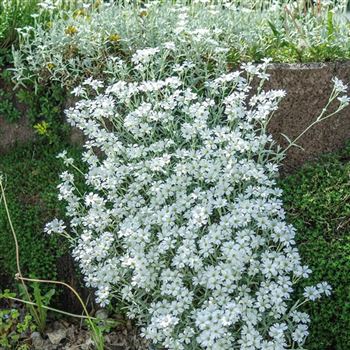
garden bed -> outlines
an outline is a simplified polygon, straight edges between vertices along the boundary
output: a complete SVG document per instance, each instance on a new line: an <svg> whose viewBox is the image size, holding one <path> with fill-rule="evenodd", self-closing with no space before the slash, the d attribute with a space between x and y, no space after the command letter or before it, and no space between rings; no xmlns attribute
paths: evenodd
<svg viewBox="0 0 350 350"><path fill-rule="evenodd" d="M350 83L349 27L345 2L284 1L231 1L212 4L205 1L182 2L106 2L98 0L71 1L7 0L0 4L0 106L0 229L0 328L0 348L60 350L77 349L120 350L144 350L149 348L185 350L278 349L343 350L350 349L349 286L349 168L350 110L346 84ZM323 303L313 302L325 295Z"/></svg>

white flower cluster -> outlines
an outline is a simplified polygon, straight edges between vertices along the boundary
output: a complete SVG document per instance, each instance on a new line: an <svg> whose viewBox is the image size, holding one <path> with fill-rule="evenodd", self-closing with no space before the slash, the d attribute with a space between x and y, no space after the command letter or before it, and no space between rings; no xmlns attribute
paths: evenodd
<svg viewBox="0 0 350 350"><path fill-rule="evenodd" d="M299 304L290 305L293 286L299 279L307 277L311 271L302 264L294 239L295 229L285 221L280 189L275 186L278 164L271 137L265 131L269 116L277 108L284 91L253 91L251 84L253 77L263 80L267 78L264 64L259 66L245 65L245 71L225 74L206 84L199 92L176 76L158 80L131 79L114 83L103 89L98 81L89 80L78 89L80 96L86 96L89 85L97 92L95 98L82 100L67 112L68 121L83 131L86 137L84 159L89 169L84 175L89 190L83 194L75 189L73 173L65 172L61 175L60 198L66 201L70 228L75 235L73 255L79 263L87 285L96 289L97 301L104 306L115 297L127 304L128 316L137 320L144 336L158 346L176 350L198 349L219 350L266 350L301 349L308 332L309 316L296 310ZM141 74L138 65L147 64L158 49L137 52L134 57L135 75ZM326 282L305 290L305 300L313 300L331 291ZM46 230L51 233L56 226L61 233L64 225L55 220ZM63 153L66 164L71 165L72 161Z"/></svg>

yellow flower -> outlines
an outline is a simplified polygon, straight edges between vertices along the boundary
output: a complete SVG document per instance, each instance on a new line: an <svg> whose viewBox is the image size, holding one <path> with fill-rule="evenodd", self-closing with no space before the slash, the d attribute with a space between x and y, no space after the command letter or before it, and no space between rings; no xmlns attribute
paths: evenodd
<svg viewBox="0 0 350 350"><path fill-rule="evenodd" d="M108 40L111 42L117 43L116 42L120 41L121 37L119 34L113 34L109 35Z"/></svg>
<svg viewBox="0 0 350 350"><path fill-rule="evenodd" d="M140 11L139 16L142 17L146 17L148 14L149 13L145 10L141 10L143 11Z"/></svg>
<svg viewBox="0 0 350 350"><path fill-rule="evenodd" d="M97 8L101 5L101 1L99 0L95 0L93 4L93 8Z"/></svg>
<svg viewBox="0 0 350 350"><path fill-rule="evenodd" d="M48 63L47 66L48 69L50 70L54 68L56 66L52 63Z"/></svg>
<svg viewBox="0 0 350 350"><path fill-rule="evenodd" d="M33 126L37 133L42 136L47 134L49 125L47 122L43 121L38 123Z"/></svg>
<svg viewBox="0 0 350 350"><path fill-rule="evenodd" d="M80 16L84 17L85 15L86 17L87 13L85 9L83 8L79 9L78 9L74 11L73 17L76 18Z"/></svg>
<svg viewBox="0 0 350 350"><path fill-rule="evenodd" d="M72 25L68 26L65 30L65 34L67 35L71 35L71 36L75 35L78 31L76 27L74 26L70 26Z"/></svg>

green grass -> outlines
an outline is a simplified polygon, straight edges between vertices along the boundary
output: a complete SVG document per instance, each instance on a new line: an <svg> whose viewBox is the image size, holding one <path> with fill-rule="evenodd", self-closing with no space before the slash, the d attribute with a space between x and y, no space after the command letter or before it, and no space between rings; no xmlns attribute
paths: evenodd
<svg viewBox="0 0 350 350"><path fill-rule="evenodd" d="M312 319L310 334L306 347L309 350L350 350L350 344L350 145L342 151L336 154L323 156L319 161L306 166L294 174L281 180L280 184L284 191L284 201L289 220L298 229L297 242L304 263L310 266L313 271L309 284L325 280L333 286L333 293L331 297L307 306L307 310L310 314Z"/></svg>

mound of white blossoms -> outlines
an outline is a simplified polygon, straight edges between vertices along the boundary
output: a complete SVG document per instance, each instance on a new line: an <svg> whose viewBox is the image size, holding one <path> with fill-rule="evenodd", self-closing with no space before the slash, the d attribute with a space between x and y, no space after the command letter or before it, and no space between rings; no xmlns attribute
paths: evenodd
<svg viewBox="0 0 350 350"><path fill-rule="evenodd" d="M89 169L84 175L88 190L82 195L74 186L74 166L65 153L61 155L73 170L61 174L60 198L67 202L67 212L74 250L73 255L79 263L87 285L95 288L98 302L103 306L115 298L126 305L129 317L136 319L142 330L142 334L157 347L171 349L208 349L212 350L253 349L273 350L282 349L301 349L307 335L308 315L296 310L299 305L331 292L326 282L306 289L303 298L295 305L290 304L293 285L301 278L306 278L311 271L302 264L294 241L295 229L285 221L280 191L275 181L281 156L265 129L272 112L276 110L284 92L259 90L254 94L251 87L252 78L266 80L265 66L246 65L245 70L224 75L206 84L199 93L187 86L175 75L162 80L119 81L105 88L98 81L88 80L74 92L83 97L95 90L95 98L83 99L67 112L69 122L83 131L86 137L84 159ZM45 227L48 233L55 231L67 236L63 222L56 219Z"/></svg>

